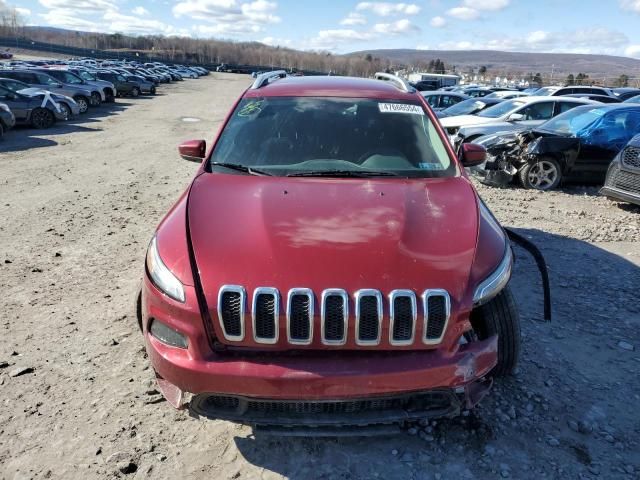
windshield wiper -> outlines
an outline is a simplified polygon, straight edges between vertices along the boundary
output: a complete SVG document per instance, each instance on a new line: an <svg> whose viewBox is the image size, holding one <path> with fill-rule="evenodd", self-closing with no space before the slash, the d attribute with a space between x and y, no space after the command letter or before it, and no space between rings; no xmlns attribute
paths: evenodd
<svg viewBox="0 0 640 480"><path fill-rule="evenodd" d="M254 168L239 164L220 162L210 162L210 166L218 166L229 169L239 171L253 175L264 176L273 176L269 173L261 170L254 169Z"/></svg>
<svg viewBox="0 0 640 480"><path fill-rule="evenodd" d="M291 177L354 177L356 178L382 176L399 176L398 174L386 171L371 171L335 170L321 170L319 171L311 171L291 173L286 176Z"/></svg>

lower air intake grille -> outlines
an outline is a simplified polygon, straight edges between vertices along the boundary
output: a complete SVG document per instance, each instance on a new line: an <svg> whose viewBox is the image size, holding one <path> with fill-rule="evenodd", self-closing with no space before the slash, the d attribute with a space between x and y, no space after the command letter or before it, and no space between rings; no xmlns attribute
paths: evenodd
<svg viewBox="0 0 640 480"><path fill-rule="evenodd" d="M243 307L242 303L243 297L240 292L230 291L225 291L221 293L220 306L220 313L226 335L229 337L242 337L242 324L243 320L242 315Z"/></svg>
<svg viewBox="0 0 640 480"><path fill-rule="evenodd" d="M277 292L264 291L268 289L263 289L254 293L254 304L253 308L254 322L254 334L257 341L272 343L277 339L278 302Z"/></svg>
<svg viewBox="0 0 640 480"><path fill-rule="evenodd" d="M448 297L440 294L426 295L426 310L427 316L425 338L428 342L436 342L440 340L443 334L448 318Z"/></svg>
<svg viewBox="0 0 640 480"><path fill-rule="evenodd" d="M640 173L633 173L627 172L623 170L619 170L614 174L613 183L615 188L625 191L637 194L640 194Z"/></svg>

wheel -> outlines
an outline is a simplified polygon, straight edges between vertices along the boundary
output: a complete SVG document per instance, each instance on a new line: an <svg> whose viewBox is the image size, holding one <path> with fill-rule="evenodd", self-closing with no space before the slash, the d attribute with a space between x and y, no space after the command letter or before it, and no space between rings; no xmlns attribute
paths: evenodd
<svg viewBox="0 0 640 480"><path fill-rule="evenodd" d="M151 95L155 95L156 93L156 87L154 86L153 85L150 89L150 93Z"/></svg>
<svg viewBox="0 0 640 480"><path fill-rule="evenodd" d="M526 188L541 190L551 190L557 187L561 181L561 168L558 162L554 159L550 158L546 158L532 164L527 164L521 169L519 174L522 185Z"/></svg>
<svg viewBox="0 0 640 480"><path fill-rule="evenodd" d="M38 129L42 129L51 127L55 122L55 117L53 113L49 110L45 108L39 107L32 111L30 120L33 127Z"/></svg>
<svg viewBox="0 0 640 480"><path fill-rule="evenodd" d="M472 334L479 340L483 340L494 335L498 335L498 359L497 364L489 374L495 377L507 376L512 373L517 364L520 351L520 323L519 314L509 287L507 286L495 297L491 301L473 310L471 314L470 319L473 330Z"/></svg>
<svg viewBox="0 0 640 480"><path fill-rule="evenodd" d="M101 103L101 97L99 93L97 92L92 92L91 95L90 104L93 106L99 106Z"/></svg>
<svg viewBox="0 0 640 480"><path fill-rule="evenodd" d="M2 123L0 121L0 138L1 140L4 135L4 127Z"/></svg>
<svg viewBox="0 0 640 480"><path fill-rule="evenodd" d="M131 95L134 97L138 97L140 94L140 89L137 87L133 87L132 92L131 90Z"/></svg>
<svg viewBox="0 0 640 480"><path fill-rule="evenodd" d="M80 113L86 113L89 107L89 102L87 98L88 97L80 96L73 97L76 102L77 102L79 107Z"/></svg>
<svg viewBox="0 0 640 480"><path fill-rule="evenodd" d="M58 104L65 117L65 120L69 120L72 116L72 113L71 108L65 103L61 102Z"/></svg>

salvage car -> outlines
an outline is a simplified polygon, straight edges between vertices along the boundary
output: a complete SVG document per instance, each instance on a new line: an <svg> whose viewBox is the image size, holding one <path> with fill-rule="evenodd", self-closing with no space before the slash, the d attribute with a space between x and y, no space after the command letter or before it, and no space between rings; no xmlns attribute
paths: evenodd
<svg viewBox="0 0 640 480"><path fill-rule="evenodd" d="M70 97L56 93L49 92L52 98L58 105L62 111L64 118L68 120L74 116L77 116L80 112L80 107L75 100ZM39 95L48 91L32 87L24 83L17 80L0 77L0 85L12 91L26 95Z"/></svg>
<svg viewBox="0 0 640 480"><path fill-rule="evenodd" d="M487 129L484 134L502 130L507 125L513 125L515 128L538 125L555 116L579 105L594 103L587 100L575 99L560 99L556 97L524 97L505 101L499 104L483 110L475 115L467 115L453 116L441 119L441 123L449 134L452 142L460 142L483 135L483 131L475 131L470 127L477 127L483 125L497 125L495 130ZM461 127L468 127L465 138L460 138L458 134ZM511 130L507 126L504 130Z"/></svg>
<svg viewBox="0 0 640 480"><path fill-rule="evenodd" d="M456 150L462 143L471 142L480 137L494 133L512 131L512 132L525 130L543 124L547 120L579 106L597 103L586 99L581 99L566 97L527 97L511 103L503 102L498 106L482 111L475 116L464 119L466 125L461 126L454 135L449 136ZM447 120L443 120L443 125L450 128ZM452 122L456 117L451 117Z"/></svg>
<svg viewBox="0 0 640 480"><path fill-rule="evenodd" d="M7 105L3 103L0 103L0 138L2 138L7 130L11 129L15 124L15 116Z"/></svg>
<svg viewBox="0 0 640 480"><path fill-rule="evenodd" d="M35 128L48 128L54 125L57 120L66 120L63 112L54 100L44 92L36 93L29 95L15 92L0 85L0 101L8 106L14 114L16 124L29 125Z"/></svg>
<svg viewBox="0 0 640 480"><path fill-rule="evenodd" d="M36 70L49 75L61 83L66 87L80 87L89 91L90 95L89 100L90 106L99 106L102 102L106 101L106 97L103 86L84 81L82 78L66 70L46 68L48 69Z"/></svg>
<svg viewBox="0 0 640 480"><path fill-rule="evenodd" d="M470 97L464 94L457 92L435 91L423 91L422 94L428 103L432 108L435 111L443 110L459 103L470 98Z"/></svg>
<svg viewBox="0 0 640 480"><path fill-rule="evenodd" d="M577 107L531 130L518 133L509 132L480 138L475 142L487 148L489 155L484 166L474 168L483 178L483 182L492 185L505 185L511 183L514 178L518 178L524 187L542 190L554 189L564 182L591 184L602 184L610 163L632 137L640 133L640 105L620 103Z"/></svg>
<svg viewBox="0 0 640 480"><path fill-rule="evenodd" d="M593 94L610 96L615 97L613 90L604 87L600 87L586 86L576 85L578 86L567 86L560 88L549 94L555 96L561 96L573 94Z"/></svg>
<svg viewBox="0 0 640 480"><path fill-rule="evenodd" d="M425 99L402 78L378 73L375 79L340 77L288 77L283 70L260 75L236 103L208 152L204 139L185 142L178 148L182 157L201 164L192 182L158 227L148 248L141 292L137 298L137 316L160 390L175 408L188 405L193 415L230 420L265 428L307 428L317 435L325 429L386 424L421 418L453 415L476 404L490 388L491 378L509 374L516 366L520 345L519 314L508 285L514 257L508 237L475 190L462 168L484 161L485 148L466 144L458 158Z"/></svg>
<svg viewBox="0 0 640 480"><path fill-rule="evenodd" d="M440 111L436 112L437 116L441 118L464 115L473 115L487 108L489 108L503 101L503 99L495 98L491 98L483 97L485 98L477 99L472 98L463 101L457 104Z"/></svg>
<svg viewBox="0 0 640 480"><path fill-rule="evenodd" d="M631 203L640 206L640 135L636 135L615 158L608 167L604 187L600 190L600 194L604 195L611 199L619 201Z"/></svg>

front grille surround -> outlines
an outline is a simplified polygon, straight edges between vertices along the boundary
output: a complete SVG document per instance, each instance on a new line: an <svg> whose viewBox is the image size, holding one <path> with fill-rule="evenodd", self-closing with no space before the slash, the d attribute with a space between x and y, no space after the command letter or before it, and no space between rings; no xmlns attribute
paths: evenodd
<svg viewBox="0 0 640 480"><path fill-rule="evenodd" d="M413 344L415 340L415 335L417 320L417 303L415 291L409 290L398 289L392 291L389 295L390 314L389 335L389 343L394 346L408 346ZM396 322L396 299L402 298L405 297L409 299L411 304L412 323L410 339L398 339L394 338L394 326Z"/></svg>
<svg viewBox="0 0 640 480"><path fill-rule="evenodd" d="M245 317L246 291L242 286L234 285L223 285L220 289L218 295L218 313L219 323L223 332L225 339L229 341L239 342L244 340L245 332ZM240 296L239 305L240 310L239 315L239 335L235 335L228 332L225 326L223 307L223 298L226 293L237 294Z"/></svg>
<svg viewBox="0 0 640 480"><path fill-rule="evenodd" d="M294 288L289 290L287 297L286 322L287 324L287 339L290 344L297 345L309 345L313 342L315 309L314 308L314 295L312 290L308 288ZM292 334L292 323L294 320L292 317L292 302L296 296L306 296L308 303L308 333L309 331L308 339L294 338Z"/></svg>
<svg viewBox="0 0 640 480"><path fill-rule="evenodd" d="M342 289L327 289L322 292L321 307L321 342L326 345L335 346L340 346L345 345L347 341L348 331L349 298L347 292ZM341 339L330 339L326 338L325 326L327 323L327 300L332 297L340 297L342 300L342 309L343 325L342 330L343 334Z"/></svg>
<svg viewBox="0 0 640 480"><path fill-rule="evenodd" d="M372 289L360 289L355 294L355 334L356 344L362 346L374 346L380 344L382 331L383 307L382 295L378 290ZM376 299L377 329L377 334L376 338L371 340L367 339L362 339L360 332L362 313L362 304L363 298L372 297Z"/></svg>
<svg viewBox="0 0 640 480"><path fill-rule="evenodd" d="M449 295L446 290L438 289L428 289L423 293L422 298L424 317L424 322L422 340L425 345L435 345L440 344L446 332L451 313L451 303ZM443 297L445 304L445 317L444 324L441 329L440 335L436 338L428 338L429 326L429 299L432 297Z"/></svg>
<svg viewBox="0 0 640 480"><path fill-rule="evenodd" d="M270 287L259 287L254 290L252 308L252 316L253 338L256 343L267 344L275 344L278 342L279 334L279 307L280 303L279 296L279 292L276 288ZM273 337L268 337L258 336L258 304L259 297L264 295L272 296L274 304L273 311L274 333Z"/></svg>

